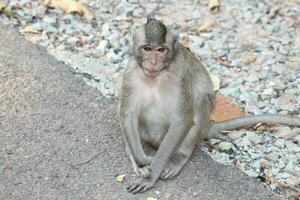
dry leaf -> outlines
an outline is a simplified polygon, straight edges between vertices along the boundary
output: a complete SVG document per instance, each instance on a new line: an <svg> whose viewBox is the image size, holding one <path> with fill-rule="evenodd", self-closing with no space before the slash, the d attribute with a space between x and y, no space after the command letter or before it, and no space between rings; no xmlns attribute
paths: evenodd
<svg viewBox="0 0 300 200"><path fill-rule="evenodd" d="M239 159L237 159L235 164L240 170L244 172L245 170L244 166L242 165Z"/></svg>
<svg viewBox="0 0 300 200"><path fill-rule="evenodd" d="M215 21L211 21L213 22L208 22L203 24L198 28L196 29L200 32L209 31L211 29L216 26L217 26L217 22Z"/></svg>
<svg viewBox="0 0 300 200"><path fill-rule="evenodd" d="M297 188L287 184L279 180L275 179L272 173L271 169L269 169L265 171L266 176L266 180L270 182L270 183L274 183L278 185L280 187L289 189L294 191L298 193L299 195L300 193L300 189Z"/></svg>
<svg viewBox="0 0 300 200"><path fill-rule="evenodd" d="M125 175L119 175L116 177L116 181L119 182L123 182L125 178Z"/></svg>
<svg viewBox="0 0 300 200"><path fill-rule="evenodd" d="M216 52L212 52L212 57L216 60L221 64L227 67L231 67L230 68L234 67L238 67L240 66L235 66L230 64L228 60L224 59L221 58Z"/></svg>
<svg viewBox="0 0 300 200"><path fill-rule="evenodd" d="M214 12L219 11L220 8L220 4L219 0L209 0L208 6L209 10Z"/></svg>
<svg viewBox="0 0 300 200"><path fill-rule="evenodd" d="M229 98L225 96L221 95L217 95L216 97L215 106L210 118L213 120L218 121L223 121L227 120L241 117L245 116L245 112L243 112L239 105L234 102Z"/></svg>
<svg viewBox="0 0 300 200"><path fill-rule="evenodd" d="M87 7L80 3L74 0L44 0L44 3L49 6L52 7L59 8L63 10L68 13L70 13L74 12L78 13L82 15L88 20L92 20L94 16L93 15L92 13Z"/></svg>
<svg viewBox="0 0 300 200"><path fill-rule="evenodd" d="M256 61L257 57L250 55L245 55L241 57L240 60L245 63L248 64L254 63Z"/></svg>
<svg viewBox="0 0 300 200"><path fill-rule="evenodd" d="M34 29L32 26L29 26L25 27L22 31L22 32L27 33L40 34L41 32L41 30Z"/></svg>
<svg viewBox="0 0 300 200"><path fill-rule="evenodd" d="M183 46L187 47L191 41L186 37L184 38L179 41Z"/></svg>
<svg viewBox="0 0 300 200"><path fill-rule="evenodd" d="M213 88L215 92L216 91L220 89L220 80L218 76L214 74L209 74L213 84Z"/></svg>
<svg viewBox="0 0 300 200"><path fill-rule="evenodd" d="M2 1L0 0L0 11L4 10L5 9L7 5Z"/></svg>

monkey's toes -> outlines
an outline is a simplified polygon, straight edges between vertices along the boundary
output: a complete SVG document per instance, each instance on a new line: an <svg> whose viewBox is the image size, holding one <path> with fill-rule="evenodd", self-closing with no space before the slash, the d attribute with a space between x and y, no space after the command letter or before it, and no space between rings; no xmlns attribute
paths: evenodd
<svg viewBox="0 0 300 200"><path fill-rule="evenodd" d="M130 192L134 194L139 193L145 192L146 191L152 187L155 183L156 182L152 180L154 179L146 179L142 177L138 179L133 183L133 184L127 187L128 192Z"/></svg>
<svg viewBox="0 0 300 200"><path fill-rule="evenodd" d="M176 165L172 163L173 164L170 164L165 168L160 176L160 179L164 180L168 180L173 178L178 175L182 167L178 165Z"/></svg>

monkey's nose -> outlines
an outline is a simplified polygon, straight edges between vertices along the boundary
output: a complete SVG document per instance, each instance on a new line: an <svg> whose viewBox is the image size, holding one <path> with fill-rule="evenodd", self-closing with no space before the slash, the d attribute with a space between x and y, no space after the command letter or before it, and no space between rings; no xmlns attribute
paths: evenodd
<svg viewBox="0 0 300 200"><path fill-rule="evenodd" d="M150 61L152 65L156 65L157 61L156 59L151 59L151 61Z"/></svg>

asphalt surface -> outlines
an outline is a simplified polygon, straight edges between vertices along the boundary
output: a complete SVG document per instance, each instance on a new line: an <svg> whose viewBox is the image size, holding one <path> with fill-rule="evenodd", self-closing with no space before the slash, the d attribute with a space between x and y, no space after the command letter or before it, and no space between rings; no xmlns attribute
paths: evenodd
<svg viewBox="0 0 300 200"><path fill-rule="evenodd" d="M101 96L98 91L88 86L79 78L74 76L70 68L47 54L44 48L38 47L27 41L13 29L0 24L0 199L6 200L13 199L111 199L145 199L149 197L155 197L161 199L182 199L225 200L229 199L250 200L260 199L269 200L281 199L269 191L258 181L245 175L233 166L227 166L217 163L204 153L197 149L192 158L179 176L167 182L159 181L154 188L143 194L134 195L127 193L126 187L135 178L129 161L126 156L116 117L116 103ZM116 181L116 175L125 174L125 180L120 183Z"/></svg>

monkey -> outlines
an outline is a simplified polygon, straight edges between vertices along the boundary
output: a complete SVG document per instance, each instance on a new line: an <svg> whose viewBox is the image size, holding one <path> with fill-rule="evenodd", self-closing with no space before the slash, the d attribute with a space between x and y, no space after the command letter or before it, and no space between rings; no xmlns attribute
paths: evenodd
<svg viewBox="0 0 300 200"><path fill-rule="evenodd" d="M291 126L300 126L300 118L281 115L270 115L266 114L234 119L223 122L215 122L210 120L210 115L214 107L215 95L212 82L206 69L196 56L187 48L179 43L176 35L171 32L160 20L148 17L147 22L136 30L133 34L133 51L123 75L123 79L118 108L118 113L121 131L125 142L125 148L135 172L139 175L136 181L127 188L128 192L134 193L145 192L155 184L159 179L167 180L176 176L191 157L196 144L215 135L222 130L231 130L263 122L283 124ZM156 151L153 157L145 153L145 143Z"/></svg>

